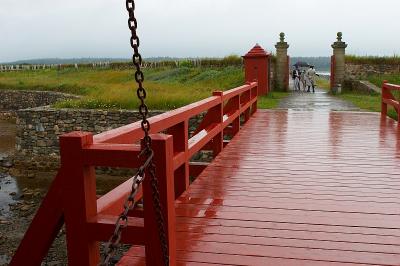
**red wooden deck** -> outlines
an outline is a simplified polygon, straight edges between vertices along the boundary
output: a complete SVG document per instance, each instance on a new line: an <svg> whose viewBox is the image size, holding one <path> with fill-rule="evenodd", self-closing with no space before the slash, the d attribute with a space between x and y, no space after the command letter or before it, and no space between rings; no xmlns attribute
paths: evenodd
<svg viewBox="0 0 400 266"><path fill-rule="evenodd" d="M390 119L382 120L379 114L347 112L312 112L258 111L248 123L223 151L176 202L177 227L177 255L178 265L386 265L400 265L400 144L396 122ZM144 265L144 248L134 247L122 259L118 265Z"/></svg>

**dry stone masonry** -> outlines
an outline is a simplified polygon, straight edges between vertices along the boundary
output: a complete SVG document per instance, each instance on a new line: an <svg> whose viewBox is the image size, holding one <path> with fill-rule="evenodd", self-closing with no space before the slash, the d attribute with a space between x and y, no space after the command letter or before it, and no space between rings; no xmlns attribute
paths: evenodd
<svg viewBox="0 0 400 266"><path fill-rule="evenodd" d="M140 116L137 111L121 110L101 110L79 109L57 109L45 107L40 107L36 108L17 110L17 122L16 151L15 166L24 166L32 169L43 170L54 169L58 167L59 145L58 139L59 135L72 131L82 131L91 132L95 134L125 125L140 120ZM150 114L155 115L162 113L161 111L155 111Z"/></svg>
<svg viewBox="0 0 400 266"><path fill-rule="evenodd" d="M45 91L7 90L0 90L0 111L16 111L22 109L43 106L53 104L59 101L80 98L77 96L57 92Z"/></svg>
<svg viewBox="0 0 400 266"><path fill-rule="evenodd" d="M379 75L396 74L400 73L400 65L378 64L366 64L356 63L346 62L346 71L345 76L346 80L356 80L363 79L371 75Z"/></svg>

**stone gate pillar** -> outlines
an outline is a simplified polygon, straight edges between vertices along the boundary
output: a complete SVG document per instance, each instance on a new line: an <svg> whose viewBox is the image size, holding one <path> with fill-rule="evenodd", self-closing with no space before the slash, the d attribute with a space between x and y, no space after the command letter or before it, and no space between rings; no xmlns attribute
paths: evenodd
<svg viewBox="0 0 400 266"><path fill-rule="evenodd" d="M334 90L339 89L338 91L334 91L340 93L340 89L342 86L344 81L345 75L345 50L347 46L347 44L346 43L342 41L342 32L338 32L337 35L337 41L332 44L333 51L332 68L331 72L332 77L331 86L331 90Z"/></svg>
<svg viewBox="0 0 400 266"><path fill-rule="evenodd" d="M258 83L258 95L266 95L270 91L269 72L270 71L269 66L270 56L271 54L266 52L259 44L256 44L247 54L243 56L244 60L245 76L245 82L252 82L257 79Z"/></svg>
<svg viewBox="0 0 400 266"><path fill-rule="evenodd" d="M289 68L288 55L288 50L289 46L285 40L285 35L282 31L282 33L280 33L280 42L279 42L275 45L276 51L276 64L275 68L276 78L276 89L281 90L287 91L288 89Z"/></svg>

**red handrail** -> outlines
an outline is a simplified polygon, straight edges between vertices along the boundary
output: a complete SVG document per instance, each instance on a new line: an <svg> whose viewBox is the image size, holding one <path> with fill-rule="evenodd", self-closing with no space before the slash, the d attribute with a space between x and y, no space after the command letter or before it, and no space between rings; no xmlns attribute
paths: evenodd
<svg viewBox="0 0 400 266"><path fill-rule="evenodd" d="M138 158L140 151L140 141L143 136L139 121L122 127L93 136L91 133L74 132L60 136L61 167L48 192L12 260L10 265L40 265L58 232L65 222L67 235L68 261L69 265L97 265L99 258L99 241L107 241L114 229L114 224L121 211L126 197L130 191L132 179L127 181L98 199L96 193L96 179L94 166L137 168L142 163ZM155 154L154 160L157 166L157 174L160 183L159 190L166 226L171 266L175 263L175 213L174 200L189 187L189 175L196 176L205 168L205 164L190 164L191 156L203 149L212 150L215 157L225 146L224 136L234 137L240 130L241 123L246 123L257 110L257 82L252 82L237 88L223 92L214 92L212 97L148 119L151 124L152 144ZM149 180L145 179L137 198L143 198L145 208L132 211L128 227L123 231L122 243L144 245L151 256L146 256L146 265L161 265L161 250L157 232L157 226L151 198L151 185ZM205 113L201 123L191 137L189 137L189 118Z"/></svg>
<svg viewBox="0 0 400 266"><path fill-rule="evenodd" d="M397 120L399 123L400 119L400 104L399 102L391 92L391 91L395 90L400 91L400 85L391 84L386 81L384 81L382 87L381 108L381 115L384 117L388 116L387 115L388 105L393 106L396 112L398 117Z"/></svg>

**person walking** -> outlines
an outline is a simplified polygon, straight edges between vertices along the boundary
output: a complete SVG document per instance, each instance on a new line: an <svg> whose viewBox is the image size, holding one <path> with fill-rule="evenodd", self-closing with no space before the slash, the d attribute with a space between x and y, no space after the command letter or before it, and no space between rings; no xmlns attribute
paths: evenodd
<svg viewBox="0 0 400 266"><path fill-rule="evenodd" d="M302 70L300 75L300 79L302 87L303 87L303 91L306 91L306 85L307 81L306 76L306 71L304 70Z"/></svg>
<svg viewBox="0 0 400 266"><path fill-rule="evenodd" d="M319 76L316 72L314 68L315 67L311 65L309 69L307 70L306 75L308 84L308 88L307 92L310 92L310 88L311 86L314 94L315 92L315 76Z"/></svg>
<svg viewBox="0 0 400 266"><path fill-rule="evenodd" d="M292 73L292 77L294 81L294 88L295 90L299 90L300 92L300 71L298 67L299 66L296 66Z"/></svg>

